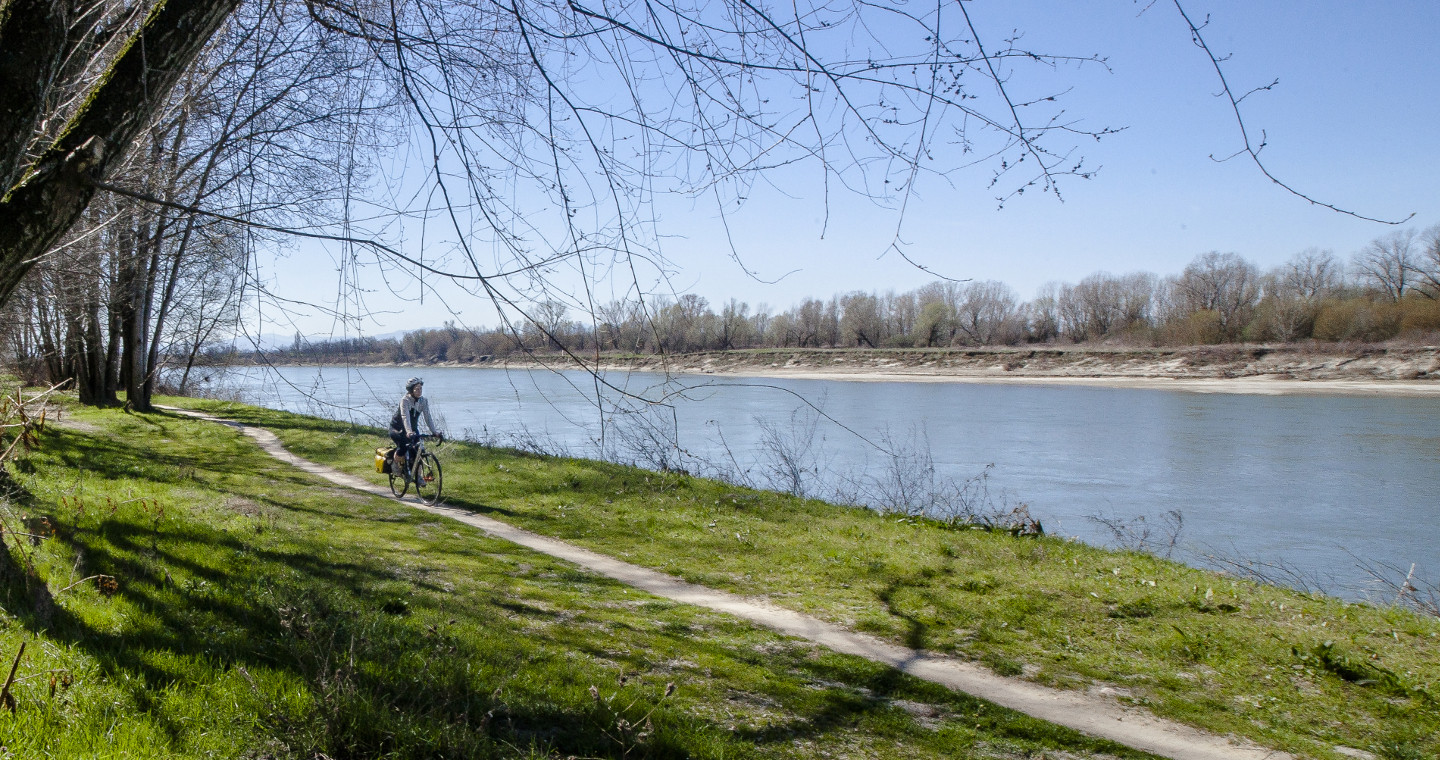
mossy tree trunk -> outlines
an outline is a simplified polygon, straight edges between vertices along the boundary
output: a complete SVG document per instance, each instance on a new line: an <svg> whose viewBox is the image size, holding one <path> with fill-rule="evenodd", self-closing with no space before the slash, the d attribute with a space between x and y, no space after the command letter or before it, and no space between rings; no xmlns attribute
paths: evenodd
<svg viewBox="0 0 1440 760"><path fill-rule="evenodd" d="M147 127L186 68L237 5L239 0L164 0L157 4L95 85L54 143L33 162L28 160L28 147L41 123L57 114L47 113L52 83L72 43L68 31L69 9L49 0L10 0L0 6L0 126L0 175L7 180L0 202L0 306L6 302L34 263L77 221L95 193L94 182L119 163L137 136Z"/></svg>

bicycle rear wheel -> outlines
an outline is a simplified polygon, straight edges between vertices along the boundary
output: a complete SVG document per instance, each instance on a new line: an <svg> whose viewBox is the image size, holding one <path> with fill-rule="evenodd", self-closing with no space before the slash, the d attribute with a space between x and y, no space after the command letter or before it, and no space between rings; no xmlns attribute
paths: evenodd
<svg viewBox="0 0 1440 760"><path fill-rule="evenodd" d="M427 451L421 458L417 467L415 484L416 494L425 505L432 505L439 501L441 495L443 478L441 466L437 457Z"/></svg>
<svg viewBox="0 0 1440 760"><path fill-rule="evenodd" d="M398 498L404 496L409 486L409 480L405 477L403 472L392 462L391 470L389 474L389 485L393 495ZM407 459L407 465L411 464Z"/></svg>

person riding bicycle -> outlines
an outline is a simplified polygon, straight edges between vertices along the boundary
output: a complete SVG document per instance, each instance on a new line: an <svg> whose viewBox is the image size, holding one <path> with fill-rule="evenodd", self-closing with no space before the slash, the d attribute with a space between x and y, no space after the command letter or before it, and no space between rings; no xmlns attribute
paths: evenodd
<svg viewBox="0 0 1440 760"><path fill-rule="evenodd" d="M396 446L394 457L394 466L397 472L405 472L406 461L413 446L419 440L418 423L422 414L429 429L435 437L443 439L443 435L437 428L431 416L428 400L423 397L423 380L418 377L412 377L405 383L406 393L402 398L390 424L389 433Z"/></svg>

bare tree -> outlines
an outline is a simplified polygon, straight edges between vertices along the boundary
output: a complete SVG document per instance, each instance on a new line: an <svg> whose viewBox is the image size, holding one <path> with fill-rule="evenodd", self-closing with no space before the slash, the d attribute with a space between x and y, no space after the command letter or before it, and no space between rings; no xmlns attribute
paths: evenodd
<svg viewBox="0 0 1440 760"><path fill-rule="evenodd" d="M1059 286L1056 296L1055 312L1058 318L1059 332L1069 337L1071 341L1080 342L1101 337L1108 328L1108 322L1097 323L1094 316L1088 308L1093 299L1088 298L1081 288L1073 284L1064 283Z"/></svg>
<svg viewBox="0 0 1440 760"><path fill-rule="evenodd" d="M1079 284L1060 286L1051 296L1054 302L1042 302L1045 307L1053 310L1058 330L1076 341L1097 340L1119 334L1135 326L1148 324L1152 318L1160 285L1157 277L1151 273L1138 272L1118 277L1105 271L1084 278Z"/></svg>
<svg viewBox="0 0 1440 760"><path fill-rule="evenodd" d="M186 276L186 290L177 298L174 327L166 354L168 358L183 363L180 378L175 383L176 392L183 394L187 391L191 373L203 352L219 334L234 334L234 327L239 318L240 289L237 285L243 273L243 260L238 255L231 259L211 258L202 263L204 270Z"/></svg>
<svg viewBox="0 0 1440 760"><path fill-rule="evenodd" d="M1079 306L1087 321L1085 333L1093 339L1105 338L1122 325L1123 316L1121 307L1122 290L1118 279L1105 271L1086 278L1076 285L1072 296L1080 301Z"/></svg>
<svg viewBox="0 0 1440 760"><path fill-rule="evenodd" d="M1417 257L1418 261L1414 268L1417 282L1417 290L1432 299L1440 299L1440 224L1429 227L1420 234L1420 251Z"/></svg>
<svg viewBox="0 0 1440 760"><path fill-rule="evenodd" d="M1118 310L1122 324L1125 328L1152 323L1154 319L1159 294L1162 287L1160 279L1157 275L1147 272L1134 272L1120 277Z"/></svg>
<svg viewBox="0 0 1440 760"><path fill-rule="evenodd" d="M748 317L749 305L731 298L725 304L720 315L720 331L718 348L725 350L747 347L750 343L752 327Z"/></svg>
<svg viewBox="0 0 1440 760"><path fill-rule="evenodd" d="M841 344L849 346L875 348L883 345L886 335L885 320L880 299L875 294L855 291L840 298L840 316Z"/></svg>
<svg viewBox="0 0 1440 760"><path fill-rule="evenodd" d="M749 2L563 3L538 0L506 6L460 1L408 0L387 18L373 18L340 3L313 3L317 23L368 43L409 105L409 120L421 138L435 205L387 208L409 233L431 241L425 262L395 257L400 228L376 224L350 234L375 241L377 262L426 278L445 277L493 303L507 324L536 324L536 304L559 299L594 314L600 277L624 276L624 289L662 329L668 350L731 343L723 315L716 326L702 312L684 326L685 311L664 315L655 297L664 294L674 306L682 296L667 288L674 266L654 223L653 203L662 193L682 193L728 201L743 197L757 173L774 166L808 161L823 180L902 205L935 160L969 165L978 154L995 169L996 191L1003 198L1030 188L1052 190L1063 176L1089 174L1067 154L1077 126L1046 98L1017 102L1008 95L1009 80L1034 64L1095 60L1037 55L1011 42L987 48L963 6L916 9L899 3L769 7ZM801 346L834 345L841 308L803 303L790 323ZM889 328L866 326L860 343L880 344ZM381 200L417 195L371 192L366 201L379 209ZM889 315L909 326L919 311L896 309Z"/></svg>
<svg viewBox="0 0 1440 760"><path fill-rule="evenodd" d="M177 342L170 321L195 278L215 266L195 260L218 256L227 261L250 250L260 236L253 226L237 224L187 210L198 204L280 224L323 215L340 180L330 168L338 165L335 135L354 116L342 87L356 69L354 63L296 21L295 5L282 0L256 0L231 15L216 38L168 94L162 93L124 158L111 161L104 177L87 176L87 183L110 191L76 219L51 256L32 263L44 269L52 260L72 277L88 278L88 285L66 282L65 293L101 292L98 302L61 298L51 301L77 329L76 349L52 370L77 383L89 403L113 402L121 389L135 408L148 410L160 370ZM225 281L204 280L204 291L230 317L249 267L241 267ZM75 97L83 96L91 82L82 78L64 84ZM212 319L194 334L195 320L184 329L188 335L210 335L219 322ZM222 297L216 288L223 283L235 291ZM52 279L41 276L36 285L43 290ZM200 345L183 353L193 359Z"/></svg>
<svg viewBox="0 0 1440 760"><path fill-rule="evenodd" d="M685 352L706 346L710 336L711 321L707 316L712 317L707 300L694 294L684 294L674 301L658 307L655 322L661 349L666 352Z"/></svg>
<svg viewBox="0 0 1440 760"><path fill-rule="evenodd" d="M890 290L882 297L882 313L885 315L887 342L902 341L913 333L920 314L920 304L916 293L912 292L896 293Z"/></svg>
<svg viewBox="0 0 1440 760"><path fill-rule="evenodd" d="M1263 280L1264 297L1260 305L1264 326L1270 335L1281 341L1292 341L1310 336L1322 300L1338 291L1342 282L1342 267L1331 251L1312 248L1296 254L1292 259L1268 273Z"/></svg>
<svg viewBox="0 0 1440 760"><path fill-rule="evenodd" d="M1187 313L1210 312L1216 317L1221 340L1236 341L1248 321L1260 295L1259 273L1255 266L1235 253L1208 252L1196 258L1173 283L1176 303Z"/></svg>
<svg viewBox="0 0 1440 760"><path fill-rule="evenodd" d="M1421 262L1417 244L1418 233L1407 228L1373 240L1354 256L1351 264L1358 277L1364 282L1376 288L1392 301L1399 301L1414 285L1414 275Z"/></svg>
<svg viewBox="0 0 1440 760"><path fill-rule="evenodd" d="M649 320L645 309L641 303L632 299L616 299L597 308L598 323L597 344L603 342L606 347L627 352L639 352L645 349L647 343L653 336L655 325Z"/></svg>
<svg viewBox="0 0 1440 760"><path fill-rule="evenodd" d="M568 307L562 302L552 299L547 299L537 306L537 321L548 342L553 343L556 348L560 347L560 336L567 321Z"/></svg>
<svg viewBox="0 0 1440 760"><path fill-rule="evenodd" d="M1018 317L1018 299L1014 291L1008 285L995 281L970 282L961 289L961 298L955 317L959 334L964 342L974 345L988 345L1016 342L1023 336Z"/></svg>
<svg viewBox="0 0 1440 760"><path fill-rule="evenodd" d="M1280 267L1278 286L1298 298L1308 301L1314 301L1330 296L1343 285L1343 267L1332 251L1310 248L1297 254Z"/></svg>
<svg viewBox="0 0 1440 760"><path fill-rule="evenodd" d="M1061 332L1060 297L1061 285L1053 281L1042 285L1034 299L1026 305L1030 334L1032 339L1043 342L1052 341L1060 336Z"/></svg>

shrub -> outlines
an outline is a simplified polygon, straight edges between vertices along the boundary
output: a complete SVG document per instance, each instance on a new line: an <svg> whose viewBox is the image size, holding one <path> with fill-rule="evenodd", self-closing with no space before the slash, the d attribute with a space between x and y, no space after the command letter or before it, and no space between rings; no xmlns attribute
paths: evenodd
<svg viewBox="0 0 1440 760"><path fill-rule="evenodd" d="M1224 336L1219 313L1213 310L1200 310L1167 323L1161 332L1163 342L1170 345L1187 345L1218 344L1223 342Z"/></svg>
<svg viewBox="0 0 1440 760"><path fill-rule="evenodd" d="M1401 316L1400 321L1400 333L1427 333L1440 332L1440 300L1419 297L1405 299L1400 305Z"/></svg>
<svg viewBox="0 0 1440 760"><path fill-rule="evenodd" d="M1362 298L1350 298L1342 300L1328 301L1322 305L1315 321L1314 338L1326 341L1355 341L1374 342L1387 340L1396 336L1401 330L1401 306L1392 302L1377 302Z"/></svg>
<svg viewBox="0 0 1440 760"><path fill-rule="evenodd" d="M1242 339L1251 342L1292 342L1309 338L1314 334L1317 307L1315 303L1297 298L1272 297L1265 298L1257 307L1254 318L1242 331Z"/></svg>

